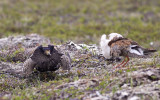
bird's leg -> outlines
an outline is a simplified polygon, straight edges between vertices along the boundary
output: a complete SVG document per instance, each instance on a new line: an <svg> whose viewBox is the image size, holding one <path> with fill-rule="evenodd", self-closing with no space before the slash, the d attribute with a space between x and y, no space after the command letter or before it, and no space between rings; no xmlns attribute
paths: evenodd
<svg viewBox="0 0 160 100"><path fill-rule="evenodd" d="M130 59L129 58L127 55L126 59L127 57L127 61L121 66L123 67L128 63Z"/></svg>
<svg viewBox="0 0 160 100"><path fill-rule="evenodd" d="M118 64L115 68L119 67L121 65L125 62L125 57L123 61L121 62L123 63Z"/></svg>

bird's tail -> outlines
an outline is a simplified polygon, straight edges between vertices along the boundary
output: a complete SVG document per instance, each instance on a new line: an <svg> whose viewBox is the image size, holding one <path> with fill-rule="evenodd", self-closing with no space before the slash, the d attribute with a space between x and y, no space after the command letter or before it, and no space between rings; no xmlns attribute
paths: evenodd
<svg viewBox="0 0 160 100"><path fill-rule="evenodd" d="M131 45L130 52L131 53L135 55L132 57L138 57L136 56L141 57L145 57L152 56L150 55L158 50L154 50L146 49L140 46L136 45Z"/></svg>
<svg viewBox="0 0 160 100"><path fill-rule="evenodd" d="M143 53L145 54L143 55L148 55L152 53L157 52L157 50L153 50L145 49Z"/></svg>

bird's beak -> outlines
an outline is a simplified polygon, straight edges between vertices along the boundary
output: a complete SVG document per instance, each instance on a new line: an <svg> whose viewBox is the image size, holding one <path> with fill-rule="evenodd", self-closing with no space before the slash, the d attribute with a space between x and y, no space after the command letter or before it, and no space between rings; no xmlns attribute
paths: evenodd
<svg viewBox="0 0 160 100"><path fill-rule="evenodd" d="M50 50L45 50L45 54L50 56L51 55Z"/></svg>

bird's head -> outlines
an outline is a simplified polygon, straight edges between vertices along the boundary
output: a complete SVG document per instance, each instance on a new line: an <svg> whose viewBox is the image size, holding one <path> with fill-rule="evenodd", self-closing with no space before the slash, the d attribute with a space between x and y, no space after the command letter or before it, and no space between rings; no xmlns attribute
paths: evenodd
<svg viewBox="0 0 160 100"><path fill-rule="evenodd" d="M111 33L108 35L109 39L110 40L111 40L116 37L124 37L120 34L116 33Z"/></svg>
<svg viewBox="0 0 160 100"><path fill-rule="evenodd" d="M51 52L50 48L46 47L43 47L44 54L48 56L51 56Z"/></svg>
<svg viewBox="0 0 160 100"><path fill-rule="evenodd" d="M52 45L48 45L48 47L43 47L42 45L38 47L45 55L50 56L51 56L52 53L54 49L54 46Z"/></svg>
<svg viewBox="0 0 160 100"><path fill-rule="evenodd" d="M64 55L63 54L59 52L55 49L53 45L48 45L48 47L43 47L41 44L38 48L40 51L41 49L41 52L45 55L50 56L54 53L59 55L60 56Z"/></svg>

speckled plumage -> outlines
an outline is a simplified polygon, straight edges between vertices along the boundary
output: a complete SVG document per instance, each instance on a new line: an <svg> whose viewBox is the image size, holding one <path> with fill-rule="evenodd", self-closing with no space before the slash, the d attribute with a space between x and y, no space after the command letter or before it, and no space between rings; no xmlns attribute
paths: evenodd
<svg viewBox="0 0 160 100"><path fill-rule="evenodd" d="M62 69L65 70L70 70L71 66L71 61L72 61L70 56L69 53L65 53L67 54L62 55L60 64L61 64Z"/></svg>
<svg viewBox="0 0 160 100"><path fill-rule="evenodd" d="M152 50L146 49L140 46L139 45L138 43L126 38L120 37L115 37L107 44L109 45L111 49L110 54L113 56L123 56L134 57L138 57L140 58L150 56L148 55L152 52L155 52L155 50ZM131 53L131 49L134 49L138 52L140 52L140 53L132 52ZM145 53L143 53L143 52L147 52ZM141 53L141 52L142 50L142 54Z"/></svg>
<svg viewBox="0 0 160 100"><path fill-rule="evenodd" d="M152 55L152 53L157 51L155 50L146 49L141 46L137 43L136 42L129 39L125 38L120 34L116 33L112 33L108 35L108 39L106 39L106 35L102 35L100 45L101 43L101 47L103 55L107 58L108 57L116 57L123 56L127 58L126 64L125 62L124 64L125 59L121 64L117 65L120 66L122 63L124 67L129 60L129 57L133 57L142 58L150 56L151 53Z"/></svg>
<svg viewBox="0 0 160 100"><path fill-rule="evenodd" d="M26 75L27 76L31 74L36 64L36 62L35 62L30 58L26 60L23 65L22 71L23 71L22 75Z"/></svg>

